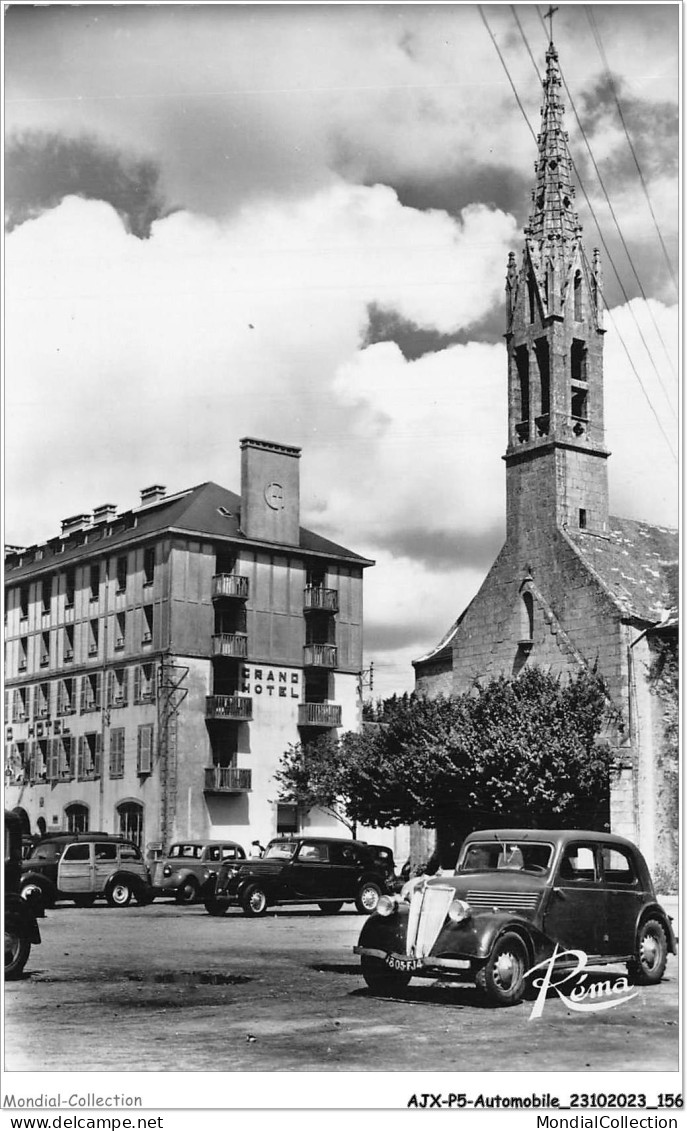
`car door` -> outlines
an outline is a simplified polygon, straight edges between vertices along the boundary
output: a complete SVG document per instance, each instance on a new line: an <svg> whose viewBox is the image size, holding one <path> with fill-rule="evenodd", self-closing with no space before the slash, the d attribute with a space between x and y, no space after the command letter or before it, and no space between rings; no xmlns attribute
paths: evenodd
<svg viewBox="0 0 687 1131"><path fill-rule="evenodd" d="M597 845L591 841L579 840L564 845L556 869L553 887L549 894L543 925L545 933L564 948L583 950L587 955L604 954L607 917L606 891L602 881Z"/></svg>
<svg viewBox="0 0 687 1131"><path fill-rule="evenodd" d="M603 845L601 849L602 864L607 906L607 932L605 953L609 955L627 956L634 953L637 920L645 897L633 855L630 849L623 845Z"/></svg>
<svg viewBox="0 0 687 1131"><path fill-rule="evenodd" d="M358 877L364 866L360 851L355 844L343 843L329 846L330 864L329 886L331 891L331 897L346 900L352 900L358 894Z"/></svg>
<svg viewBox="0 0 687 1131"><path fill-rule="evenodd" d="M313 901L333 897L330 883L329 846L320 842L304 840L299 847L298 851L290 866L289 882L295 899Z"/></svg>
<svg viewBox="0 0 687 1131"><path fill-rule="evenodd" d="M81 842L76 842L66 846L58 864L57 877L57 884L59 891L66 894L77 893L86 893L94 891L94 869L92 851L93 844Z"/></svg>
<svg viewBox="0 0 687 1131"><path fill-rule="evenodd" d="M117 842L96 842L94 846L94 886L93 890L99 893L103 891L109 878L117 868Z"/></svg>

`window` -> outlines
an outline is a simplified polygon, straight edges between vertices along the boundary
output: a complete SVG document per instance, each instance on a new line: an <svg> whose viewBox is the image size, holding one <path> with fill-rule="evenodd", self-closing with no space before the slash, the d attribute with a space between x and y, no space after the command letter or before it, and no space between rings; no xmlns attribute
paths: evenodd
<svg viewBox="0 0 687 1131"><path fill-rule="evenodd" d="M126 615L123 611L116 615L115 635L114 650L121 650L125 648L126 634Z"/></svg>
<svg viewBox="0 0 687 1131"><path fill-rule="evenodd" d="M70 780L74 775L74 767L72 761L72 740L70 735L49 740L48 749L48 770L47 775L49 781Z"/></svg>
<svg viewBox="0 0 687 1131"><path fill-rule="evenodd" d="M298 854L298 861L305 863L328 863L329 859L328 846L321 844L312 844L304 843L301 848Z"/></svg>
<svg viewBox="0 0 687 1131"><path fill-rule="evenodd" d="M153 663L138 665L134 670L134 703L154 702L155 698L155 669Z"/></svg>
<svg viewBox="0 0 687 1131"><path fill-rule="evenodd" d="M143 838L143 807L139 804L135 802L124 802L118 806L117 811L119 822L119 829L120 833L130 839L140 848Z"/></svg>
<svg viewBox="0 0 687 1131"><path fill-rule="evenodd" d="M27 670L28 640L28 637L22 637L19 641L18 670L21 672Z"/></svg>
<svg viewBox="0 0 687 1131"><path fill-rule="evenodd" d="M582 320L582 299L581 276L581 272L577 270L574 277L573 288L573 294L574 318L577 322Z"/></svg>
<svg viewBox="0 0 687 1131"><path fill-rule="evenodd" d="M535 284L530 274L527 281L528 293L529 317L530 323L534 323L537 304L536 301Z"/></svg>
<svg viewBox="0 0 687 1131"><path fill-rule="evenodd" d="M27 720L30 716L30 706L31 688L19 688L14 690L13 695L13 706L12 711L13 721L20 722Z"/></svg>
<svg viewBox="0 0 687 1131"><path fill-rule="evenodd" d="M137 771L139 775L148 774L152 773L153 749L153 724L147 724L138 727L137 756Z"/></svg>
<svg viewBox="0 0 687 1131"><path fill-rule="evenodd" d="M97 732L91 732L79 737L79 744L77 776L80 780L91 780L100 777L101 749L101 734Z"/></svg>
<svg viewBox="0 0 687 1131"><path fill-rule="evenodd" d="M81 714L99 710L101 706L101 697L102 673L91 673L83 676L81 686Z"/></svg>
<svg viewBox="0 0 687 1131"><path fill-rule="evenodd" d="M586 529L587 525L587 510L583 508L579 508L579 529Z"/></svg>
<svg viewBox="0 0 687 1131"><path fill-rule="evenodd" d="M582 340L573 339L571 346L571 378L573 382L587 382L587 349L585 344Z"/></svg>
<svg viewBox="0 0 687 1131"><path fill-rule="evenodd" d="M22 620L28 617L29 601L30 591L28 585L24 586L21 586L19 590L19 598L20 616Z"/></svg>
<svg viewBox="0 0 687 1131"><path fill-rule="evenodd" d="M108 863L116 861L117 857L117 847L116 843L110 842L100 842L95 844L95 860L99 862Z"/></svg>
<svg viewBox="0 0 687 1131"><path fill-rule="evenodd" d="M110 732L110 751L109 772L111 778L120 778L124 776L125 754L125 732L124 728L113 728Z"/></svg>
<svg viewBox="0 0 687 1131"><path fill-rule="evenodd" d="M73 607L75 596L75 569L70 569L66 571L65 577L66 607Z"/></svg>
<svg viewBox="0 0 687 1131"><path fill-rule="evenodd" d="M22 742L16 743L7 743L5 747L5 785L23 785L27 780L26 751L26 743Z"/></svg>
<svg viewBox="0 0 687 1131"><path fill-rule="evenodd" d="M526 590L522 595L521 616L521 642L528 641L532 641L534 628L534 603L532 593Z"/></svg>
<svg viewBox="0 0 687 1131"><path fill-rule="evenodd" d="M57 715L68 715L76 712L77 692L78 682L76 678L69 678L61 680L58 684L57 705Z"/></svg>
<svg viewBox="0 0 687 1131"><path fill-rule="evenodd" d="M567 847L561 861L559 872L560 879L564 882L573 882L582 884L595 882L597 880L594 849L587 845L572 845Z"/></svg>
<svg viewBox="0 0 687 1131"><path fill-rule="evenodd" d="M298 830L298 821L297 806L294 804L278 803L277 808L277 833L296 833Z"/></svg>
<svg viewBox="0 0 687 1131"><path fill-rule="evenodd" d="M549 344L546 339L539 339L535 344L535 353L539 372L540 388L540 406L541 416L548 416L550 412L550 373ZM545 422L538 421L540 435L548 432L548 420L544 429L541 425Z"/></svg>
<svg viewBox="0 0 687 1131"><path fill-rule="evenodd" d="M62 855L61 863L72 862L88 862L90 858L90 843L76 843L67 845Z"/></svg>
<svg viewBox="0 0 687 1131"><path fill-rule="evenodd" d="M40 642L40 666L43 667L49 666L50 662L50 632L41 633Z"/></svg>
<svg viewBox="0 0 687 1131"><path fill-rule="evenodd" d="M97 656L99 647L99 622L96 618L89 621L88 640L88 652L89 656Z"/></svg>
<svg viewBox="0 0 687 1131"><path fill-rule="evenodd" d="M154 616L154 606L152 604L143 606L143 632L142 643L146 644L151 643L153 638Z"/></svg>
<svg viewBox="0 0 687 1131"><path fill-rule="evenodd" d="M34 703L34 718L46 718L50 713L51 699L51 684L46 682L38 685L35 696Z"/></svg>
<svg viewBox="0 0 687 1131"><path fill-rule="evenodd" d="M518 414L519 422L525 422L529 420L530 412L529 356L529 350L525 347L520 347L515 352L515 358L518 376L519 398L519 407Z"/></svg>
<svg viewBox="0 0 687 1131"><path fill-rule="evenodd" d="M126 591L127 581L127 556L120 556L116 562L116 590L118 593L122 593Z"/></svg>
<svg viewBox="0 0 687 1131"><path fill-rule="evenodd" d="M587 421L587 390L573 386L571 393L571 413L573 418L582 421Z"/></svg>
<svg viewBox="0 0 687 1131"><path fill-rule="evenodd" d="M74 657L74 628L71 624L64 627L63 646L63 660L66 664L72 662Z"/></svg>
<svg viewBox="0 0 687 1131"><path fill-rule="evenodd" d="M125 667L112 670L108 674L108 706L113 707L119 707L126 706L128 699L128 671Z"/></svg>
<svg viewBox="0 0 687 1131"><path fill-rule="evenodd" d="M89 826L89 811L87 806L79 803L75 803L65 807L65 814L68 833L84 833L88 832Z"/></svg>
<svg viewBox="0 0 687 1131"><path fill-rule="evenodd" d="M50 613L51 606L52 586L52 578L44 578L41 582L41 607L42 613Z"/></svg>
<svg viewBox="0 0 687 1131"><path fill-rule="evenodd" d="M606 882L614 886L625 886L634 884L636 877L636 871L633 859L629 851L621 847L613 848L604 845L602 852L604 875Z"/></svg>
<svg viewBox="0 0 687 1131"><path fill-rule="evenodd" d="M30 780L33 782L40 782L46 780L48 768L48 740L38 740L34 745L30 762Z"/></svg>
<svg viewBox="0 0 687 1131"><path fill-rule="evenodd" d="M90 601L98 601L100 584L100 563L94 563L89 568L89 589Z"/></svg>
<svg viewBox="0 0 687 1131"><path fill-rule="evenodd" d="M144 580L144 585L148 586L152 585L154 581L155 565L155 555L156 557L155 547L149 547L144 550L143 568Z"/></svg>

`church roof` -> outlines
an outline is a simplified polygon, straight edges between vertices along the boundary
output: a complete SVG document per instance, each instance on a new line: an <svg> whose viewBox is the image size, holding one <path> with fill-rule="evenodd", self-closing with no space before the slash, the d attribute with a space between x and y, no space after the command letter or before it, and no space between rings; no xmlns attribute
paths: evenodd
<svg viewBox="0 0 687 1131"><path fill-rule="evenodd" d="M565 533L580 557L593 573L617 606L624 617L635 618L654 624L664 624L670 619L676 619L679 594L678 534L676 530L640 521L609 516L609 534L602 536L589 531L567 529Z"/></svg>

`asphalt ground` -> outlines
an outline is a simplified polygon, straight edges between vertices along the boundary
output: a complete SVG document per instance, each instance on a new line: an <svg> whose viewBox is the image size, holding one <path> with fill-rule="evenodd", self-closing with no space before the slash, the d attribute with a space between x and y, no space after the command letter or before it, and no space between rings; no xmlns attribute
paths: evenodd
<svg viewBox="0 0 687 1131"><path fill-rule="evenodd" d="M49 911L40 924L43 943L33 949L23 978L5 989L5 1069L12 1071L140 1071L163 1072L385 1071L541 1072L676 1071L678 1067L678 960L670 956L665 978L658 986L638 987L636 997L602 1012L575 1012L553 993L547 998L541 1018L531 1022L532 1001L507 1009L491 1006L473 985L414 980L401 998L374 998L360 976L359 959L351 953L364 919L352 910L326 916L314 909L280 909L257 921L232 910L223 918L212 918L202 906L182 907L159 901L148 907L77 909L67 903ZM620 978L625 969L617 966L596 976L601 980Z"/></svg>

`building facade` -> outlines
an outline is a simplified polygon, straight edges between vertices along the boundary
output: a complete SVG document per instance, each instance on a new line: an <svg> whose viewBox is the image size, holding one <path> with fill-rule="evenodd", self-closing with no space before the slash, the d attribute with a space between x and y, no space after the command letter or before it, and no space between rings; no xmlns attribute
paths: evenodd
<svg viewBox="0 0 687 1131"><path fill-rule="evenodd" d="M125 833L143 845L187 837L230 837L249 847L251 841L302 828L347 834L330 818L280 803L273 775L289 744L360 727L361 703L363 569L373 563L300 527L299 448L249 439L241 441L241 496L210 482L168 497L158 485L141 492L141 506L121 515L110 505L64 521L61 536L27 549L12 547L6 555L5 804L21 813L28 833L89 829Z"/></svg>
<svg viewBox="0 0 687 1131"><path fill-rule="evenodd" d="M678 857L676 765L666 750L662 701L652 690L651 673L661 649L673 646L677 629L677 532L608 514L608 453L604 440L602 279L599 252L587 257L580 223L573 207L574 195L560 93L561 83L556 48L549 44L533 203L520 266L511 252L507 268L508 439L505 456L507 492L506 542L475 598L436 648L415 663L417 690L430 695L464 693L480 676L515 675L527 664L540 664L559 674L596 666L606 680L614 723L607 736L616 748L617 771L611 781L611 828L639 843L653 869L674 870Z"/></svg>

